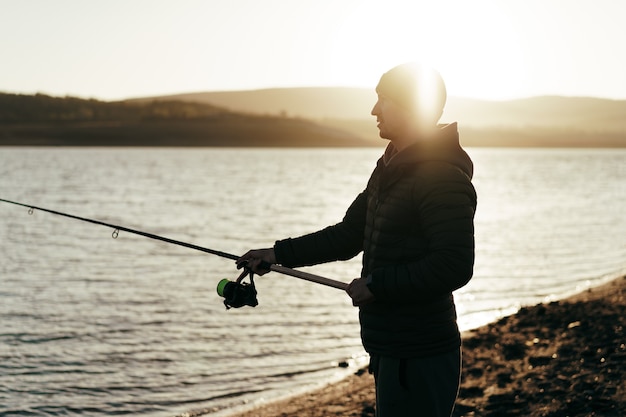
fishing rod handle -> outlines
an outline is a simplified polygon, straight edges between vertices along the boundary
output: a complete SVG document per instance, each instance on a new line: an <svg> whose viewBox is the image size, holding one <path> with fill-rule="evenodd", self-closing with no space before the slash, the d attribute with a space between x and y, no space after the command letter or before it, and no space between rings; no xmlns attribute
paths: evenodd
<svg viewBox="0 0 626 417"><path fill-rule="evenodd" d="M335 288L340 289L345 291L349 285L346 283L328 278L289 268L280 265L272 264L270 268L272 271L302 279Z"/></svg>

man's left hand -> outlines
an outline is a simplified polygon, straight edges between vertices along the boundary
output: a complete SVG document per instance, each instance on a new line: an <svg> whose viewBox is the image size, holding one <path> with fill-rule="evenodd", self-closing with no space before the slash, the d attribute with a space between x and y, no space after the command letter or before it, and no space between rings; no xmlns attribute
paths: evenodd
<svg viewBox="0 0 626 417"><path fill-rule="evenodd" d="M374 301L375 297L369 289L365 278L357 278L352 281L348 286L346 290L347 294L352 298L352 302L354 306L362 306L370 303Z"/></svg>

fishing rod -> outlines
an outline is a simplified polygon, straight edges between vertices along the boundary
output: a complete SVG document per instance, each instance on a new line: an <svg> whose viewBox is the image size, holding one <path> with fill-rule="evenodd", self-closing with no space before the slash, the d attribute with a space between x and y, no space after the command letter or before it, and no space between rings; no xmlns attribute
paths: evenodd
<svg viewBox="0 0 626 417"><path fill-rule="evenodd" d="M237 260L241 257L229 253L204 247L189 243L134 229L101 221L22 203L0 198L0 202L7 203L28 208L29 214L33 214L34 210L40 211L72 219L112 228L112 238L116 239L121 231L172 244L185 247L232 260ZM227 307L240 307L244 305L256 306L256 292L254 285L252 271L242 264L236 267L245 269L236 281L230 281L224 278L218 285L217 292L227 300L223 301ZM261 266L272 271L338 289L346 290L348 285L343 282L274 264L267 263ZM241 282L246 275L250 276L250 284Z"/></svg>

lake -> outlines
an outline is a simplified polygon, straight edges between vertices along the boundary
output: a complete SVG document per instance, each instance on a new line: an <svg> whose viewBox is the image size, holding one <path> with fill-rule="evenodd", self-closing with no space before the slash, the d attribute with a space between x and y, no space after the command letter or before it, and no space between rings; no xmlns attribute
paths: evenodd
<svg viewBox="0 0 626 417"><path fill-rule="evenodd" d="M156 416L171 416L194 412L224 415L234 409L309 389L346 375L368 362L359 339L358 313L342 291L274 273L256 279L259 306L227 310L214 289L221 278L235 279L238 274L233 261L123 232L113 240L112 229L0 202L0 414L46 416L74 414ZM382 149L76 148L0 148L0 198L16 201L107 222L239 255L251 248L270 247L276 239L312 232L340 220L354 197L363 189ZM479 200L476 218L477 253L474 279L455 293L461 329L467 330L516 311L522 306L558 299L626 273L626 149L516 149L470 148ZM310 272L349 283L360 273L360 258L305 269Z"/></svg>

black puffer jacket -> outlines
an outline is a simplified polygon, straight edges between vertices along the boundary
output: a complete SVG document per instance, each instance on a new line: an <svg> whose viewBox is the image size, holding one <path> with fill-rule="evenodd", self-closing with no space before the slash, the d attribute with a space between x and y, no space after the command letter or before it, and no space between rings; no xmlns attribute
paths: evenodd
<svg viewBox="0 0 626 417"><path fill-rule="evenodd" d="M376 298L375 302L360 308L361 333L364 346L369 353L401 358L431 356L458 348L460 341L452 292L466 284L472 276L474 259L474 236L473 221L476 204L476 194L471 182L473 168L471 160L459 145L456 123L442 127L437 137L410 146L395 155L393 145L389 146L384 156L380 158L365 190L353 202L341 223L298 238L279 241L274 246L278 262L286 266L295 267L351 258L360 252L364 251L362 275L369 280L368 286Z"/></svg>

